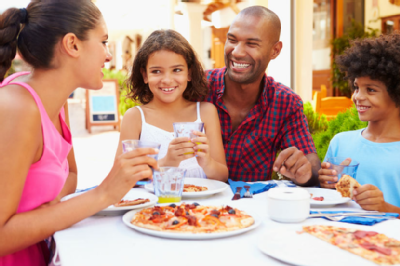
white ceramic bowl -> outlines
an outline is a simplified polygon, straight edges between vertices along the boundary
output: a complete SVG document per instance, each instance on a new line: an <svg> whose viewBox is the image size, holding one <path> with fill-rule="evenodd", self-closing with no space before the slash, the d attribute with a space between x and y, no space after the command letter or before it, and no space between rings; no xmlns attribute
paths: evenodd
<svg viewBox="0 0 400 266"><path fill-rule="evenodd" d="M289 223L296 223L304 221L309 215L310 209L310 195L307 190L301 188L283 187L273 188L268 191L268 214L271 219L278 222Z"/></svg>

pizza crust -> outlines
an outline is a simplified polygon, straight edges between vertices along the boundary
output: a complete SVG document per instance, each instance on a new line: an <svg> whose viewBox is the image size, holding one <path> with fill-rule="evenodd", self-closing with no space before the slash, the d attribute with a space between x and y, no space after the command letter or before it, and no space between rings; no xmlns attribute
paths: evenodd
<svg viewBox="0 0 400 266"><path fill-rule="evenodd" d="M338 183L335 185L336 189L340 194L341 192L342 197L346 197L353 198L353 190L361 186L355 179L348 175L343 175L340 179Z"/></svg>

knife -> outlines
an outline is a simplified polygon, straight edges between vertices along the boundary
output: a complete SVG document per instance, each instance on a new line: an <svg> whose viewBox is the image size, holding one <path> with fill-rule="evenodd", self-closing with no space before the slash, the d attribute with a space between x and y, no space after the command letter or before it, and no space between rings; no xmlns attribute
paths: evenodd
<svg viewBox="0 0 400 266"><path fill-rule="evenodd" d="M327 217L334 216L372 216L379 216L386 215L386 213L380 212L372 212L374 213L368 212L343 212L341 213L332 213L322 214L324 213L311 214L310 213L309 218Z"/></svg>
<svg viewBox="0 0 400 266"><path fill-rule="evenodd" d="M233 197L232 200L239 200L241 197L240 190L241 192L242 187L237 187L236 190L236 192Z"/></svg>

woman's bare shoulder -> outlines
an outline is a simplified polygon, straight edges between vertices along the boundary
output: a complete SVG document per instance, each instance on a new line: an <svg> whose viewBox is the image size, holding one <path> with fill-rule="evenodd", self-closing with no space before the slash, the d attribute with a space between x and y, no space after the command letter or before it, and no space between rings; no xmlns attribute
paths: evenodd
<svg viewBox="0 0 400 266"><path fill-rule="evenodd" d="M1 116L6 115L8 119L14 118L17 119L21 119L20 122L25 122L26 119L31 120L36 120L40 122L41 118L39 109L32 95L26 89L19 85L8 85L0 88L0 112Z"/></svg>

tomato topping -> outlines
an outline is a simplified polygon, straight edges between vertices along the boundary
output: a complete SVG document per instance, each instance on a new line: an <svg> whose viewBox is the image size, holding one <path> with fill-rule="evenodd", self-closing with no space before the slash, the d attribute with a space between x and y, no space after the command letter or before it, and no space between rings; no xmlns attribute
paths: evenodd
<svg viewBox="0 0 400 266"><path fill-rule="evenodd" d="M225 224L224 224L217 218L213 216L209 215L208 215L204 217L203 220L204 221L209 222L207 223L211 223L215 225L224 226L225 228Z"/></svg>
<svg viewBox="0 0 400 266"><path fill-rule="evenodd" d="M378 234L377 232L371 231L366 231L358 230L353 233L353 234L357 239L361 239L367 236L374 236Z"/></svg>
<svg viewBox="0 0 400 266"><path fill-rule="evenodd" d="M319 201L323 201L324 199L324 197L315 197L311 199L314 199L312 200Z"/></svg>

